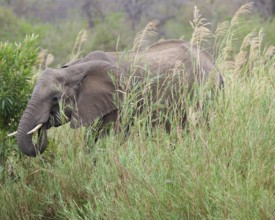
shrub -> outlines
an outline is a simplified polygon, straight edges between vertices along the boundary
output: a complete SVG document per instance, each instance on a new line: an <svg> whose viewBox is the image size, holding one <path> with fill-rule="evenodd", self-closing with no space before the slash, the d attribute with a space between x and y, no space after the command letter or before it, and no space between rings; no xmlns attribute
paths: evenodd
<svg viewBox="0 0 275 220"><path fill-rule="evenodd" d="M37 37L33 35L27 38L21 43L0 43L0 130L13 130L17 128L18 122L23 110L26 105L33 86L31 80L33 71L37 61L38 48L37 45Z"/></svg>

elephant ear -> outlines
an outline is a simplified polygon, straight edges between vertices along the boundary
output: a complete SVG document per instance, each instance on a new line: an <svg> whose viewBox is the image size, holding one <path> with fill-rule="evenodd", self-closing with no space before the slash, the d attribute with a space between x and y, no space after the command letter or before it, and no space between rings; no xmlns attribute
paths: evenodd
<svg viewBox="0 0 275 220"><path fill-rule="evenodd" d="M60 68L66 68L72 65L77 64L81 62L81 60L74 60L76 61L72 61L67 63L61 66L63 67Z"/></svg>
<svg viewBox="0 0 275 220"><path fill-rule="evenodd" d="M82 66L87 66L83 69L85 73L79 74L84 76L80 79L82 80L78 82L78 91L75 98L75 102L76 104L75 109L72 114L70 127L77 128L81 126L88 126L94 122L97 118L101 118L105 115L117 109L117 107L114 103L114 99L113 97L115 89L115 86L110 76L113 74L117 74L118 68L111 65L110 63L106 64L108 62L89 62L85 64L79 64ZM78 66L73 66L76 68ZM90 67L90 63L92 63ZM80 70L82 69L80 66Z"/></svg>

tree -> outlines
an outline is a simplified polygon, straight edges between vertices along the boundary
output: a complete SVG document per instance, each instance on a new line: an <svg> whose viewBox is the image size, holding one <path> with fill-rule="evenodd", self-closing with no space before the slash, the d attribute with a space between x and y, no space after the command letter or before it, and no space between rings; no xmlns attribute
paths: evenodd
<svg viewBox="0 0 275 220"><path fill-rule="evenodd" d="M255 4L255 5L257 9L264 18L268 18L274 15L275 13L275 0L254 0Z"/></svg>
<svg viewBox="0 0 275 220"><path fill-rule="evenodd" d="M82 4L81 9L86 17L87 17L88 21L89 27L92 28L95 26L95 20L97 19L104 20L105 15L104 14L102 8L102 1L96 0L85 0Z"/></svg>

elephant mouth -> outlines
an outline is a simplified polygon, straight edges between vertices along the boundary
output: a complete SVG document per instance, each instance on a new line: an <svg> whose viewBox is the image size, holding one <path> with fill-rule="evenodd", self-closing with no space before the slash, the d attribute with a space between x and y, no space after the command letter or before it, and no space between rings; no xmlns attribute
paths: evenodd
<svg viewBox="0 0 275 220"><path fill-rule="evenodd" d="M60 120L56 120L56 117L54 115L50 115L50 116L46 122L44 123L46 127L46 129L49 129L54 126L55 127L57 127L61 125L61 121Z"/></svg>
<svg viewBox="0 0 275 220"><path fill-rule="evenodd" d="M41 122L37 124L35 128L34 128L26 134L32 134L34 138L35 137L36 137L35 133L37 133L39 139L40 134L49 129L52 127L58 127L65 123L66 123L70 120L67 118L65 118L65 119L61 117L60 113L56 113L52 114L52 112L49 116L49 117L45 122Z"/></svg>
<svg viewBox="0 0 275 220"><path fill-rule="evenodd" d="M67 123L70 120L66 117L62 117L62 115L58 112L56 113L51 113L48 119L44 124L46 125L46 129L50 129L52 127L58 127L62 125L63 124Z"/></svg>
<svg viewBox="0 0 275 220"><path fill-rule="evenodd" d="M39 128L37 133L33 135L32 134L33 143L35 143L34 145L34 149L35 148L37 152L43 153L45 150L48 144L48 143L46 124L43 124L41 128Z"/></svg>

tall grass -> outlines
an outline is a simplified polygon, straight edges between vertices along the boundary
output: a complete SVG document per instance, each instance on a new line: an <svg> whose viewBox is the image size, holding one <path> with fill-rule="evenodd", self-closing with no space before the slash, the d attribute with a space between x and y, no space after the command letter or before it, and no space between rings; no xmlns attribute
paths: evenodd
<svg viewBox="0 0 275 220"><path fill-rule="evenodd" d="M192 101L188 100L184 110L187 114L187 125L183 128L177 118L181 115L168 115L172 124L170 133L166 132L164 126L151 127L149 113L145 111L131 121L131 128L126 137L124 132L115 133L112 129L110 135L100 138L95 144L92 139L84 139L84 130L72 130L66 126L52 130L49 149L43 155L36 158L24 157L16 161L13 153L9 156L1 173L0 186L0 219L275 219L274 147L275 143L274 68L274 47L265 45L262 31L255 31L243 39L236 39L234 32L238 26L237 19L241 13L239 11L234 18L235 29L222 24L213 35L216 64L222 71L225 81L224 90L213 99L208 99L203 88L199 88ZM126 128L135 105L134 100L138 101L134 94L128 94L122 108L122 128ZM204 103L203 110L196 108L196 103L203 97L208 100ZM241 47L232 49L235 41L242 42ZM199 36L197 31L196 37L201 43L204 35Z"/></svg>

